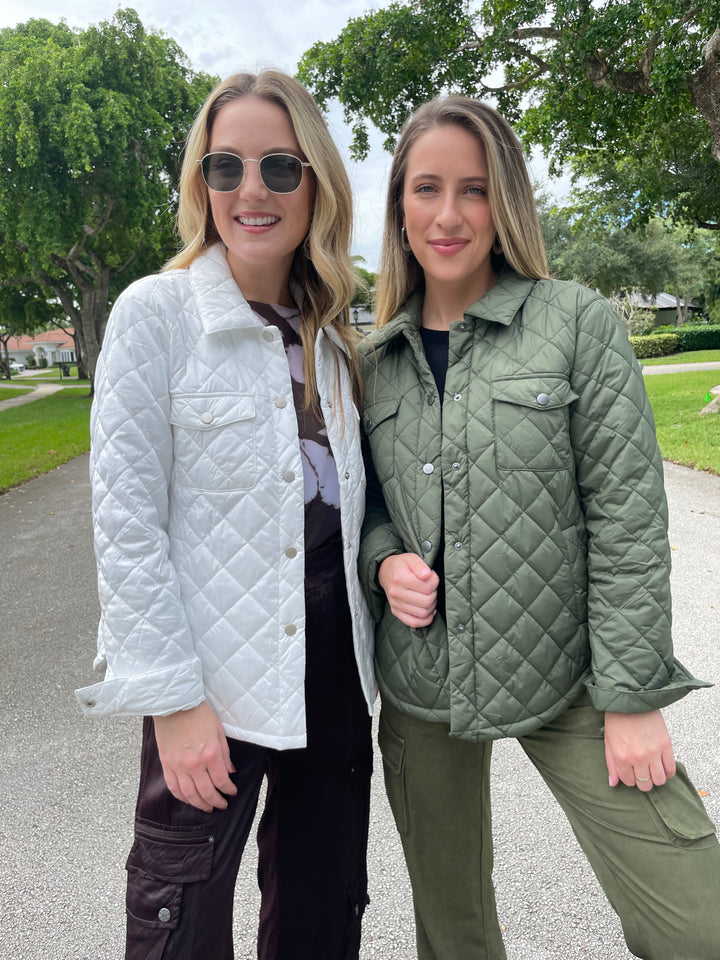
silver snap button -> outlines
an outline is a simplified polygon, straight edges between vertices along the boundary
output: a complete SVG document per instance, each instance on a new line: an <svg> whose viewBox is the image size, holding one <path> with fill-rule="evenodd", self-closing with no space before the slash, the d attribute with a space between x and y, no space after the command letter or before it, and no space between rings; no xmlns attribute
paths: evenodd
<svg viewBox="0 0 720 960"><path fill-rule="evenodd" d="M458 462L453 462L452 467L452 469L456 471L460 470L460 463Z"/></svg>
<svg viewBox="0 0 720 960"><path fill-rule="evenodd" d="M433 395L428 395L427 398L427 404L429 405L433 405L435 398Z"/></svg>
<svg viewBox="0 0 720 960"><path fill-rule="evenodd" d="M157 915L159 920L162 922L168 922L171 918L171 913L169 909L164 907L159 910Z"/></svg>
<svg viewBox="0 0 720 960"><path fill-rule="evenodd" d="M467 323L463 322L459 324L459 330L463 332L467 332L468 327Z"/></svg>
<svg viewBox="0 0 720 960"><path fill-rule="evenodd" d="M550 397L545 393L540 393L537 397L537 403L542 406L548 405L550 401Z"/></svg>
<svg viewBox="0 0 720 960"><path fill-rule="evenodd" d="M461 541L457 541L454 543L454 547L457 551L458 550L462 549L463 545Z"/></svg>
<svg viewBox="0 0 720 960"><path fill-rule="evenodd" d="M285 481L289 483L293 482L295 479L295 475L293 471L288 470L283 472L282 476Z"/></svg>
<svg viewBox="0 0 720 960"><path fill-rule="evenodd" d="M465 626L462 624L460 624L457 628L457 630L460 634L461 633L465 632Z"/></svg>
<svg viewBox="0 0 720 960"><path fill-rule="evenodd" d="M372 428L373 424L373 422L371 418L366 416L365 421L365 427L368 431Z"/></svg>
<svg viewBox="0 0 720 960"><path fill-rule="evenodd" d="M275 399L275 404L277 408L282 409L287 406L287 398L280 396Z"/></svg>
<svg viewBox="0 0 720 960"><path fill-rule="evenodd" d="M296 625L292 624L289 624L284 627L286 635L292 636L296 633L297 629Z"/></svg>
<svg viewBox="0 0 720 960"><path fill-rule="evenodd" d="M266 328L263 332L263 339L268 342L274 341L274 336L272 331Z"/></svg>
<svg viewBox="0 0 720 960"><path fill-rule="evenodd" d="M350 479L350 474L349 472L345 472L344 476L346 480Z"/></svg>
<svg viewBox="0 0 720 960"><path fill-rule="evenodd" d="M429 475L434 472L434 468L433 464L429 463L425 463L422 469L424 474Z"/></svg>
<svg viewBox="0 0 720 960"><path fill-rule="evenodd" d="M458 393L453 396L453 400L455 401L459 401L462 399L462 395Z"/></svg>
<svg viewBox="0 0 720 960"><path fill-rule="evenodd" d="M296 548L292 547L288 547L285 551L286 557L291 559L296 557L298 552Z"/></svg>
<svg viewBox="0 0 720 960"><path fill-rule="evenodd" d="M428 553L432 550L432 545L430 541L424 540L421 544L421 548L424 553Z"/></svg>
<svg viewBox="0 0 720 960"><path fill-rule="evenodd" d="M96 705L96 701L92 699L89 699L85 701L85 705L88 707L92 708Z"/></svg>
<svg viewBox="0 0 720 960"><path fill-rule="evenodd" d="M212 423L214 419L214 415L209 411L204 411L201 415L200 419L204 424L208 424Z"/></svg>

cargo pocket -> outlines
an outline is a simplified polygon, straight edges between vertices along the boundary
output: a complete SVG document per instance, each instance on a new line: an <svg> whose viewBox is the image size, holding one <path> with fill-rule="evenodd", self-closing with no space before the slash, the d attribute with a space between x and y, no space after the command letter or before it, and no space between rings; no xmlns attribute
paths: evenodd
<svg viewBox="0 0 720 960"><path fill-rule="evenodd" d="M688 777L683 765L678 762L676 775L663 786L654 788L645 794L658 824L669 841L677 846L689 846L706 841L714 843L715 827L707 814L703 803Z"/></svg>
<svg viewBox="0 0 720 960"><path fill-rule="evenodd" d="M378 735L378 743L382 755L386 790L395 821L397 830L401 836L406 836L409 828L405 776L405 741L390 728L381 711Z"/></svg>
<svg viewBox="0 0 720 960"><path fill-rule="evenodd" d="M183 889L186 884L208 879L211 871L214 847L214 838L211 827L177 830L136 822L135 839L126 864L128 879L126 902L127 914L127 960L161 960L171 932L179 927L183 906Z"/></svg>

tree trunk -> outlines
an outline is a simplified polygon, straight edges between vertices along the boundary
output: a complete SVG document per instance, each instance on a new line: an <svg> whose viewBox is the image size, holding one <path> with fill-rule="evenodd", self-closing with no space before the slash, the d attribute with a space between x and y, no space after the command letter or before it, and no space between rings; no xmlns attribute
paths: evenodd
<svg viewBox="0 0 720 960"><path fill-rule="evenodd" d="M720 27L717 27L704 49L705 64L689 79L691 101L709 124L714 137L712 151L713 156L720 162Z"/></svg>

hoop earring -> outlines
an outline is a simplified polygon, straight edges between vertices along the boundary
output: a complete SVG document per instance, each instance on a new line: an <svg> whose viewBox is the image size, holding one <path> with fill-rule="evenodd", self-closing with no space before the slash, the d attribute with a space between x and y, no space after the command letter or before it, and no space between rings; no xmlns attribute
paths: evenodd
<svg viewBox="0 0 720 960"><path fill-rule="evenodd" d="M403 225L401 229L401 247L405 252L412 253L412 248L408 241L406 227Z"/></svg>
<svg viewBox="0 0 720 960"><path fill-rule="evenodd" d="M503 247L498 235L496 233L494 242L492 248L492 253L498 256L503 254Z"/></svg>

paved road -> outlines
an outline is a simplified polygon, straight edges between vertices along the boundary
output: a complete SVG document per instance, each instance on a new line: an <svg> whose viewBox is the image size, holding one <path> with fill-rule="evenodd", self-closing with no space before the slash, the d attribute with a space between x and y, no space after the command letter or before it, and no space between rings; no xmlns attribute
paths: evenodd
<svg viewBox="0 0 720 960"><path fill-rule="evenodd" d="M0 864L0 959L5 960L120 960L122 953L124 859L130 844L140 726L135 719L84 720L76 706L71 690L90 681L97 610L88 507L87 457L81 457L0 497ZM498 903L510 960L630 960L614 917L549 794L513 741L499 743L493 756ZM667 464L678 656L700 676L720 682L717 646L720 624L720 478ZM382 777L375 777L369 865L372 903L365 917L362 960L410 960L414 959L412 918L406 874L382 788ZM688 764L698 786L709 792L706 802L713 819L720 820L720 694L717 687L688 697L666 711L678 753ZM236 955L239 960L253 959L258 900L253 879L254 861L249 850L236 900Z"/></svg>

